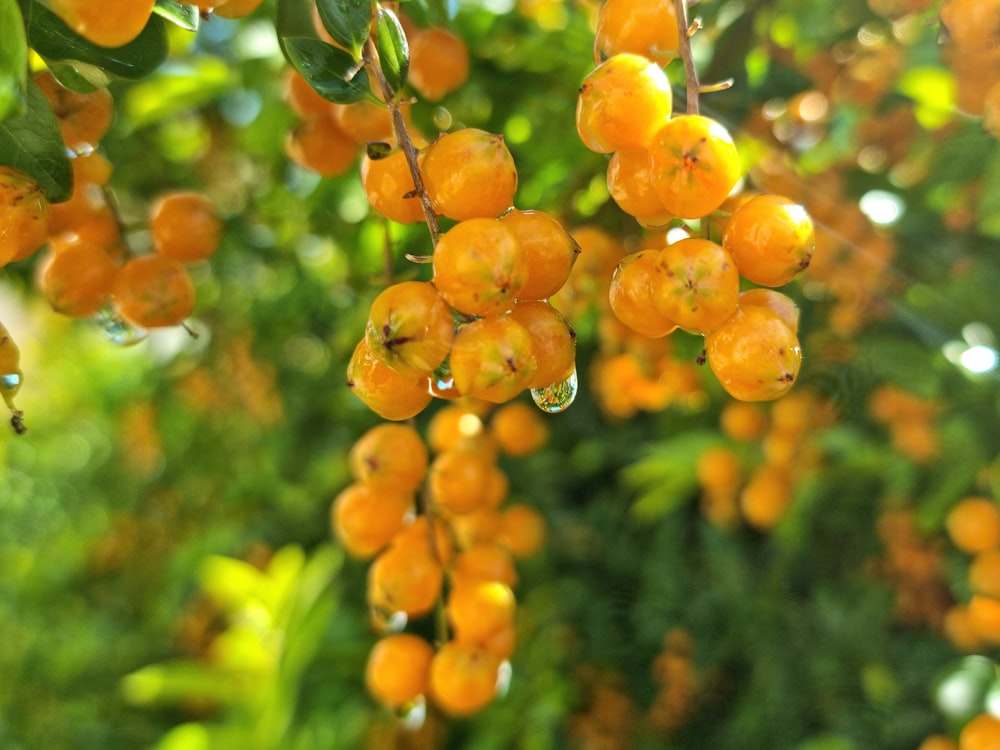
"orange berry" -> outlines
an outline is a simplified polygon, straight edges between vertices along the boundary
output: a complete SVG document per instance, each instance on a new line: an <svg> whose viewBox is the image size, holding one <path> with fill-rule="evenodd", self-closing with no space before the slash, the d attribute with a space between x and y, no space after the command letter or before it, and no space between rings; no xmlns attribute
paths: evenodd
<svg viewBox="0 0 1000 750"><path fill-rule="evenodd" d="M431 419L427 429L427 441L434 453L440 453L464 441L481 436L483 431L483 424L480 416L464 405L455 404L446 406L438 410Z"/></svg>
<svg viewBox="0 0 1000 750"><path fill-rule="evenodd" d="M414 181L404 152L398 149L383 158L372 159L366 154L362 157L360 169L362 184L367 198L373 209L381 215L397 223L409 224L423 222L425 217L420 199L416 195Z"/></svg>
<svg viewBox="0 0 1000 750"><path fill-rule="evenodd" d="M609 57L585 77L579 92L576 111L576 126L580 138L590 150L601 153L630 149L647 149L658 131L669 121L672 107L672 92L666 75L660 67L643 56L626 52Z"/></svg>
<svg viewBox="0 0 1000 750"><path fill-rule="evenodd" d="M522 401L507 403L498 409L490 418L490 430L502 450L508 455L516 457L528 455L537 452L545 445L549 438L548 424L538 409Z"/></svg>
<svg viewBox="0 0 1000 750"><path fill-rule="evenodd" d="M534 555L542 548L547 532L545 519L539 511L532 507L524 504L515 503L506 506L500 513L500 526L497 542L517 558L526 558Z"/></svg>
<svg viewBox="0 0 1000 750"><path fill-rule="evenodd" d="M375 412L384 418L393 421L409 419L422 411L431 400L428 377L403 374L387 366L368 346L363 337L356 347L347 369L348 385L356 396Z"/></svg>
<svg viewBox="0 0 1000 750"><path fill-rule="evenodd" d="M500 582L467 580L457 582L450 590L447 601L448 617L453 629L457 641L469 643L482 643L499 631L511 625L513 621L516 605L514 594L510 587Z"/></svg>
<svg viewBox="0 0 1000 750"><path fill-rule="evenodd" d="M960 733L958 743L958 750L996 750L1000 745L1000 718L988 713L983 713L976 716L967 723Z"/></svg>
<svg viewBox="0 0 1000 750"><path fill-rule="evenodd" d="M410 59L408 81L421 96L432 101L437 101L461 87L469 77L470 58L468 49L464 41L449 30L437 26L417 30L408 36Z"/></svg>
<svg viewBox="0 0 1000 750"><path fill-rule="evenodd" d="M415 544L399 544L393 543L376 557L368 571L368 598L370 606L377 610L391 614L401 612L411 617L419 617L431 611L441 595L443 580L443 569L441 564L426 547Z"/></svg>
<svg viewBox="0 0 1000 750"><path fill-rule="evenodd" d="M451 641L441 646L432 659L430 674L430 694L435 704L443 711L452 716L468 716L486 707L495 697L500 659L479 645Z"/></svg>
<svg viewBox="0 0 1000 750"><path fill-rule="evenodd" d="M534 378L539 366L532 349L532 334L508 313L480 318L463 326L456 335L450 359L450 370L458 393L497 403L509 401L527 388Z"/></svg>
<svg viewBox="0 0 1000 750"><path fill-rule="evenodd" d="M708 447L700 453L697 459L695 469L698 481L702 488L718 492L734 493L738 490L743 478L743 470L739 460L734 451L726 446L719 446Z"/></svg>
<svg viewBox="0 0 1000 750"><path fill-rule="evenodd" d="M407 281L388 286L373 301L366 326L365 336L370 351L388 366L403 374L417 376L428 374L441 365L450 351L455 333L451 308L432 283L417 281Z"/></svg>
<svg viewBox="0 0 1000 750"><path fill-rule="evenodd" d="M344 174L350 169L357 157L357 144L337 124L331 115L308 117L287 134L284 144L286 154L299 165L317 173L324 177L332 177Z"/></svg>
<svg viewBox="0 0 1000 750"><path fill-rule="evenodd" d="M736 401L731 401L723 405L720 415L720 427L723 433L728 437L735 440L744 441L754 440L762 436L767 426L767 417L760 407L752 403Z"/></svg>
<svg viewBox="0 0 1000 750"><path fill-rule="evenodd" d="M702 218L720 207L741 177L741 165L735 145L728 131L715 120L699 115L682 115L673 118L657 131L649 144L652 178L655 190L666 210L675 216L687 219Z"/></svg>
<svg viewBox="0 0 1000 750"><path fill-rule="evenodd" d="M657 276L653 293L653 302L658 312L665 318L673 321L680 327L691 332L704 333L719 327L737 310L740 280L736 266L731 256L722 246L708 240L697 238L685 238L665 247L657 253Z"/></svg>
<svg viewBox="0 0 1000 750"><path fill-rule="evenodd" d="M739 305L744 308L751 307L759 307L769 309L778 315L790 328L794 333L798 333L800 312L797 304L786 295L773 289L765 288L753 288L740 293L739 298Z"/></svg>
<svg viewBox="0 0 1000 750"><path fill-rule="evenodd" d="M349 453L349 462L352 476L359 481L375 485L387 485L415 492L423 481L429 462L428 452L423 440L413 427L407 424L381 423L367 430L352 446Z"/></svg>
<svg viewBox="0 0 1000 750"><path fill-rule="evenodd" d="M78 93L63 87L50 72L45 71L35 75L35 81L51 106L56 117L66 146L73 151L86 151L97 146L101 139L110 127L113 115L113 101L107 89L98 89L89 93Z"/></svg>
<svg viewBox="0 0 1000 750"><path fill-rule="evenodd" d="M410 633L395 633L380 638L373 647L369 655L365 671L365 682L368 690L375 699L387 706L398 708L405 706L428 691L430 666L435 651L425 639Z"/></svg>
<svg viewBox="0 0 1000 750"><path fill-rule="evenodd" d="M295 114L304 119L309 119L313 117L332 117L332 103L320 95L296 69L287 70L283 98Z"/></svg>
<svg viewBox="0 0 1000 750"><path fill-rule="evenodd" d="M500 216L500 222L512 231L522 249L527 267L527 282L518 294L518 299L533 300L545 299L554 294L565 284L581 249L559 221L543 211L513 209Z"/></svg>
<svg viewBox="0 0 1000 750"><path fill-rule="evenodd" d="M525 300L515 304L508 314L515 321L523 326L530 335L531 351L537 366L535 373L528 381L527 387L531 389L543 388L563 381L570 376L575 368L576 334L564 316L554 307L545 301L535 300Z"/></svg>
<svg viewBox="0 0 1000 750"><path fill-rule="evenodd" d="M256 10L263 2L263 0L226 0L222 3L213 9L214 14L222 18L233 19L246 17Z"/></svg>
<svg viewBox="0 0 1000 750"><path fill-rule="evenodd" d="M119 0L108 3L95 3L90 0L50 0L49 6L71 29L81 36L99 46L113 48L127 44L140 35L151 15L156 0Z"/></svg>
<svg viewBox="0 0 1000 750"><path fill-rule="evenodd" d="M791 482L786 468L764 464L758 467L752 474L739 496L740 509L747 523L761 531L766 531L772 528L784 517L791 499Z"/></svg>
<svg viewBox="0 0 1000 750"><path fill-rule="evenodd" d="M528 279L528 267L521 248L513 232L504 223L489 218L473 218L458 223L441 236L433 255L434 284L449 304L461 313L480 316L500 313L510 308Z"/></svg>
<svg viewBox="0 0 1000 750"><path fill-rule="evenodd" d="M160 254L185 263L197 262L212 257L220 244L223 226L213 203L205 194L192 191L175 191L160 196L152 205L149 225L154 246Z"/></svg>
<svg viewBox="0 0 1000 750"><path fill-rule="evenodd" d="M379 104L366 100L362 100L348 104L337 104L332 107L333 118L340 130L348 136L356 145L364 145L370 142L386 142L393 143L395 139L391 115L387 107L383 104Z"/></svg>
<svg viewBox="0 0 1000 750"><path fill-rule="evenodd" d="M776 399L788 391L796 380L801 362L801 351L797 336L777 313L765 308L748 307L739 309L722 324L705 336L707 357L712 370L725 390L735 398L746 401L763 401Z"/></svg>
<svg viewBox="0 0 1000 750"><path fill-rule="evenodd" d="M1000 506L990 498L974 496L961 499L950 509L945 519L945 525L948 535L955 546L963 552L974 554L1000 545Z"/></svg>
<svg viewBox="0 0 1000 750"><path fill-rule="evenodd" d="M947 0L941 7L940 14L941 22L953 42L960 47L984 51L996 49L1000 44L1000 0Z"/></svg>
<svg viewBox="0 0 1000 750"><path fill-rule="evenodd" d="M1000 548L992 547L978 552L970 563L967 573L968 583L973 592L1000 599Z"/></svg>
<svg viewBox="0 0 1000 750"><path fill-rule="evenodd" d="M967 606L969 624L980 640L994 644L1000 643L1000 600L981 594L973 594Z"/></svg>
<svg viewBox="0 0 1000 750"><path fill-rule="evenodd" d="M608 56L626 52L638 54L662 64L678 57L678 27L675 9L672 3L658 0L605 0L599 12L595 34L595 53Z"/></svg>
<svg viewBox="0 0 1000 750"><path fill-rule="evenodd" d="M448 521L459 547L463 548L482 543L491 543L496 540L500 527L500 513L495 508L484 505L468 513L451 516Z"/></svg>
<svg viewBox="0 0 1000 750"><path fill-rule="evenodd" d="M31 177L21 171L5 166L0 166L0 265L30 256L45 243L49 229L49 205L43 192Z"/></svg>
<svg viewBox="0 0 1000 750"><path fill-rule="evenodd" d="M55 311L69 316L81 318L95 314L110 301L118 269L111 256L101 247L68 234L67 239L54 241L42 264L39 279L39 288Z"/></svg>
<svg viewBox="0 0 1000 750"><path fill-rule="evenodd" d="M917 750L958 750L958 746L951 738L944 735L935 734L927 737L922 741Z"/></svg>
<svg viewBox="0 0 1000 750"><path fill-rule="evenodd" d="M192 280L185 267L180 262L156 253L131 258L118 271L114 287L114 302L120 314L132 323L145 328L169 326L180 324L189 316L195 305L196 291Z"/></svg>
<svg viewBox="0 0 1000 750"><path fill-rule="evenodd" d="M650 249L631 254L622 259L615 268L609 289L609 301L612 311L619 321L631 330L651 338L660 338L672 332L677 328L677 324L665 317L654 304L654 298L657 292L662 271L658 266L658 251Z"/></svg>
<svg viewBox="0 0 1000 750"><path fill-rule="evenodd" d="M492 581L500 581L514 589L517 582L517 575L511 553L507 548L496 543L480 543L467 548L455 556L451 570L452 579L456 583L469 580Z"/></svg>
<svg viewBox="0 0 1000 750"><path fill-rule="evenodd" d="M780 195L757 195L738 207L729 218L723 233L722 244L732 255L741 275L754 283L771 287L785 285L809 266L815 242L815 235L812 221L804 207Z"/></svg>
<svg viewBox="0 0 1000 750"><path fill-rule="evenodd" d="M342 490L335 498L331 507L331 523L334 534L350 555L359 558L370 558L387 545L404 526L406 516L411 510L413 503L412 491L384 485L377 486L364 483L355 483Z"/></svg>
<svg viewBox="0 0 1000 750"><path fill-rule="evenodd" d="M432 523L428 515L419 515L392 540L391 545L417 549L429 555L444 566L449 564L455 553L455 541L449 524L440 518L435 516Z"/></svg>
<svg viewBox="0 0 1000 750"><path fill-rule="evenodd" d="M502 135L498 135L474 128L463 128L440 137L429 146L422 163L421 169L427 194L435 210L445 217L459 221L475 218L495 218L512 206L518 183L516 166Z"/></svg>
<svg viewBox="0 0 1000 750"><path fill-rule="evenodd" d="M462 446L458 446L439 454L431 463L428 476L428 485L432 499L436 504L450 513L457 514L470 513L485 504L489 487L491 462L481 451Z"/></svg>
<svg viewBox="0 0 1000 750"><path fill-rule="evenodd" d="M650 227L667 225L673 217L664 207L654 186L649 150L618 150L612 156L607 166L606 180L609 193L621 210L637 219L642 226Z"/></svg>

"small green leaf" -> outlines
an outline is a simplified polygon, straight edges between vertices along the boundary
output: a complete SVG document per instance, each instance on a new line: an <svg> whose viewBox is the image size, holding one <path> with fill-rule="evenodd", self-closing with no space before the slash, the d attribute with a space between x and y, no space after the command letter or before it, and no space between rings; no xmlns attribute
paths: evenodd
<svg viewBox="0 0 1000 750"><path fill-rule="evenodd" d="M0 121L23 113L25 104L24 95L27 73L27 46L23 18L17 0L0 0Z"/></svg>
<svg viewBox="0 0 1000 750"><path fill-rule="evenodd" d="M28 26L28 40L30 45L47 62L80 62L98 67L110 74L128 79L140 79L152 73L167 57L168 45L165 22L158 16L154 15L137 38L125 45L115 48L106 48L93 44L74 32L57 16L39 3L34 3Z"/></svg>
<svg viewBox="0 0 1000 750"><path fill-rule="evenodd" d="M318 39L313 22L312 10L313 4L305 0L278 0L276 11L276 28L279 44L286 59L292 63L285 40L291 38L301 37Z"/></svg>
<svg viewBox="0 0 1000 750"><path fill-rule="evenodd" d="M107 88L112 79L102 68L90 64L77 61L67 62L50 61L49 69L55 78L63 87L78 93L91 93L99 89Z"/></svg>
<svg viewBox="0 0 1000 750"><path fill-rule="evenodd" d="M409 50L405 33L397 17L391 10L384 8L379 8L376 32L376 46L382 70L387 80L394 91L399 92L406 83L409 63Z"/></svg>
<svg viewBox="0 0 1000 750"><path fill-rule="evenodd" d="M199 10L196 5L180 3L176 0L158 0L152 11L168 21L186 30L195 31L199 28L201 18Z"/></svg>
<svg viewBox="0 0 1000 750"><path fill-rule="evenodd" d="M370 32L374 4L369 0L317 0L317 8L324 27L335 41L351 52L355 60L359 59L362 47Z"/></svg>
<svg viewBox="0 0 1000 750"><path fill-rule="evenodd" d="M53 203L68 200L72 191L72 170L56 118L42 92L32 80L27 82L26 113L0 123L0 163L20 170L30 175L44 191L48 200Z"/></svg>
<svg viewBox="0 0 1000 750"><path fill-rule="evenodd" d="M367 75L363 68L359 69L354 59L346 52L320 40L306 37L285 38L286 51L295 68L321 96L336 103L348 104L372 97Z"/></svg>

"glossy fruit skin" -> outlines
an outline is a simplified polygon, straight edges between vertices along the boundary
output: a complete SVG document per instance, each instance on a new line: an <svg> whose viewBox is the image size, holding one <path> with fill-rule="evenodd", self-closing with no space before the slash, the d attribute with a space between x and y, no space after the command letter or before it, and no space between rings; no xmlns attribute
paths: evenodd
<svg viewBox="0 0 1000 750"><path fill-rule="evenodd" d="M39 287L55 311L73 317L86 317L94 314L110 301L119 267L102 247L83 240L70 240L66 242L56 242L43 262L39 279Z"/></svg>
<svg viewBox="0 0 1000 750"><path fill-rule="evenodd" d="M411 617L423 616L433 609L441 594L444 575L442 565L427 548L412 544L400 544L395 541L377 556L368 571L368 596L370 605L389 613L402 612Z"/></svg>
<svg viewBox="0 0 1000 750"><path fill-rule="evenodd" d="M428 477L428 488L434 503L447 513L459 515L473 512L485 504L489 488L491 461L480 451L458 446L436 456L430 467Z"/></svg>
<svg viewBox="0 0 1000 750"><path fill-rule="evenodd" d="M508 314L515 321L523 326L530 335L532 355L538 365L536 371L526 386L531 389L543 388L562 381L569 377L575 368L576 334L565 317L555 308L547 302L538 300L525 300L515 304Z"/></svg>
<svg viewBox="0 0 1000 750"><path fill-rule="evenodd" d="M741 275L754 283L770 287L781 286L790 282L809 266L815 243L815 234L812 221L803 206L783 196L766 194L756 196L736 208L726 224L722 238L722 245L731 253Z"/></svg>
<svg viewBox="0 0 1000 750"><path fill-rule="evenodd" d="M516 237L506 225L494 219L474 218L458 223L441 236L433 254L434 284L450 305L463 314L480 316L501 313L510 307L528 280L528 266Z"/></svg>
<svg viewBox="0 0 1000 750"><path fill-rule="evenodd" d="M428 196L436 212L448 218L460 221L475 218L495 218L512 206L518 183L517 170L512 156L502 136L474 128L465 128L443 135L429 146L421 165L421 172Z"/></svg>
<svg viewBox="0 0 1000 750"><path fill-rule="evenodd" d="M43 192L27 174L7 166L0 166L0 265L29 256L44 244L48 235L49 217L49 206Z"/></svg>
<svg viewBox="0 0 1000 750"><path fill-rule="evenodd" d="M512 624L516 606L514 592L505 584L500 582L468 581L458 583L450 589L447 601L448 613L456 641L483 644L499 631Z"/></svg>
<svg viewBox="0 0 1000 750"><path fill-rule="evenodd" d="M388 366L404 374L416 376L427 375L442 364L450 351L455 332L451 308L432 283L418 281L406 281L386 287L372 303L365 333L368 346Z"/></svg>
<svg viewBox="0 0 1000 750"><path fill-rule="evenodd" d="M541 211L512 209L500 216L500 223L512 230L521 247L527 268L527 282L517 294L519 300L539 300L546 299L559 291L567 281L580 251L579 246L559 221L551 215Z"/></svg>
<svg viewBox="0 0 1000 750"><path fill-rule="evenodd" d="M357 145L337 124L331 115L308 117L287 134L284 143L285 152L295 163L324 177L332 177L344 174L351 169L358 155Z"/></svg>
<svg viewBox="0 0 1000 750"><path fill-rule="evenodd" d="M462 86L469 77L470 59L468 47L461 38L449 30L441 27L429 27L420 29L409 35L410 64L408 78L409 84L424 98L431 101L438 101Z"/></svg>
<svg viewBox="0 0 1000 750"><path fill-rule="evenodd" d="M508 314L480 318L462 327L456 336L450 360L451 372L458 392L495 403L502 403L510 400L527 388L538 370L538 364L532 349L532 339L529 331Z"/></svg>
<svg viewBox="0 0 1000 750"><path fill-rule="evenodd" d="M368 347L363 337L357 345L347 368L347 382L353 393L373 411L388 420L397 421L406 420L419 414L431 401L428 376L416 376L403 374L389 367Z"/></svg>
<svg viewBox="0 0 1000 750"><path fill-rule="evenodd" d="M532 454L542 449L548 441L550 434L548 424L538 409L523 401L515 401L502 406L490 416L490 434L497 442L501 451L510 456L518 457Z"/></svg>
<svg viewBox="0 0 1000 750"><path fill-rule="evenodd" d="M366 154L362 157L360 169L362 184L369 202L374 210L383 216L398 223L409 224L422 222L425 218L421 201L416 195L414 181L404 152L399 149L380 159L373 160Z"/></svg>
<svg viewBox="0 0 1000 750"><path fill-rule="evenodd" d="M439 648L432 661L430 679L430 694L435 704L448 715L457 717L470 715L486 707L494 698L500 659L479 645L450 641Z"/></svg>
<svg viewBox="0 0 1000 750"><path fill-rule="evenodd" d="M794 333L798 334L800 313L798 305L788 296L776 290L768 288L753 288L741 292L739 298L740 307L763 307L772 310L787 324Z"/></svg>
<svg viewBox="0 0 1000 750"><path fill-rule="evenodd" d="M194 307L196 294L193 282L185 267L179 262L156 253L133 257L118 271L114 288L114 301L121 315L135 324L145 328L170 326L182 323L190 314Z"/></svg>
<svg viewBox="0 0 1000 750"><path fill-rule="evenodd" d="M667 63L678 56L678 28L675 9L672 3L658 0L605 0L599 12L595 34L594 53L606 57L625 52L641 55L661 64Z"/></svg>
<svg viewBox="0 0 1000 750"><path fill-rule="evenodd" d="M416 491L424 479L429 463L428 450L422 438L415 428L408 424L381 423L369 429L357 439L351 447L348 458L352 475L356 480L376 486L387 486Z"/></svg>
<svg viewBox="0 0 1000 750"><path fill-rule="evenodd" d="M159 196L151 208L149 225L156 250L163 255L185 263L191 263L209 259L216 251L221 241L223 226L214 204L206 195L193 191L176 191Z"/></svg>
<svg viewBox="0 0 1000 750"><path fill-rule="evenodd" d="M365 671L365 684L371 695L383 704L393 708L402 708L426 692L428 687L430 666L434 653L433 647L421 637L410 633L395 633L380 638L370 652Z"/></svg>
<svg viewBox="0 0 1000 750"><path fill-rule="evenodd" d="M661 315L686 330L698 333L707 333L722 324L737 310L740 280L736 266L728 252L721 246L709 240L697 238L685 238L662 249L657 254L658 285L653 294L653 303Z"/></svg>
<svg viewBox="0 0 1000 750"><path fill-rule="evenodd" d="M592 151L603 153L629 149L634 150L647 148L655 135L671 117L672 95L669 81L660 67L643 56L628 53L613 55L600 64L584 78L577 100L576 121L578 134L585 145Z"/></svg>
<svg viewBox="0 0 1000 750"><path fill-rule="evenodd" d="M671 119L653 137L649 147L654 188L667 211L679 218L691 219L702 218L720 207L741 177L741 164L735 145L728 131L715 120L699 115L681 115Z"/></svg>
<svg viewBox="0 0 1000 750"><path fill-rule="evenodd" d="M606 179L609 193L621 210L637 219L642 226L651 227L667 225L673 217L663 205L653 185L649 152L645 150L620 150L613 154L607 168Z"/></svg>
<svg viewBox="0 0 1000 750"><path fill-rule="evenodd" d="M135 39L142 31L151 16L155 0L120 0L108 3L96 3L89 0L50 0L50 7L73 31L99 46L112 48L121 46Z"/></svg>
<svg viewBox="0 0 1000 750"><path fill-rule="evenodd" d="M658 250L646 249L629 255L622 259L615 268L609 289L609 302L612 311L619 321L631 330L651 338L659 338L667 335L677 329L677 324L663 316L654 305L654 294L658 286L659 271L657 267Z"/></svg>
<svg viewBox="0 0 1000 750"><path fill-rule="evenodd" d="M335 535L348 553L354 557L365 559L372 557L388 544L397 533L403 529L406 516L413 504L412 492L398 488L379 486L359 482L348 486L335 497L331 507L331 524Z"/></svg>
<svg viewBox="0 0 1000 750"><path fill-rule="evenodd" d="M945 526L948 534L954 545L965 553L975 554L1000 545L1000 506L988 497L971 496L962 499L950 509L945 519Z"/></svg>
<svg viewBox="0 0 1000 750"><path fill-rule="evenodd" d="M760 307L740 308L720 326L705 336L707 357L712 370L723 387L732 397L746 401L764 401L776 399L788 391L796 380L801 362L801 350L796 335L776 312Z"/></svg>

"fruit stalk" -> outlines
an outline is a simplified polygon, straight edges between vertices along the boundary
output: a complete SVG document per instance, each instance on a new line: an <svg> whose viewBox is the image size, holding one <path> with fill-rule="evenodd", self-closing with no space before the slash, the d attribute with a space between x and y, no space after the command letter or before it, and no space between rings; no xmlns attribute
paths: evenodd
<svg viewBox="0 0 1000 750"><path fill-rule="evenodd" d="M675 6L678 29L678 52L684 64L686 84L686 110L688 114L700 114L699 103L700 84L697 71L693 59L690 41L691 35L695 29L689 26L688 17L688 0L672 0Z"/></svg>

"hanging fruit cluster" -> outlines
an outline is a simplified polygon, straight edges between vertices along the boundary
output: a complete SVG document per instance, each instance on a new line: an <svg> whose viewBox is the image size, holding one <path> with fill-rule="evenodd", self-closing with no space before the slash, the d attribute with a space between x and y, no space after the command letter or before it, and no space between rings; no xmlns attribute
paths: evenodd
<svg viewBox="0 0 1000 750"><path fill-rule="evenodd" d="M592 151L611 154L606 174L609 192L621 208L645 227L665 227L676 221L683 231L664 245L639 251L623 259L614 271L609 296L612 310L628 328L655 339L680 329L705 337L706 358L720 383L735 398L751 401L776 399L788 391L798 375L802 355L797 335L798 310L791 298L769 288L785 285L809 265L815 240L812 222L803 207L780 195L746 196L725 219L720 241L710 238L711 219L721 210L742 176L741 160L731 136L721 123L698 113L699 86L690 53L685 3L660 8L640 0L634 3L608 2L602 7L595 44L598 66L585 77L578 96L576 122L581 141ZM684 59L688 88L688 114L674 115L671 85L660 64L679 54ZM742 279L765 288L740 293ZM689 222L700 222L704 236L695 236Z"/></svg>

